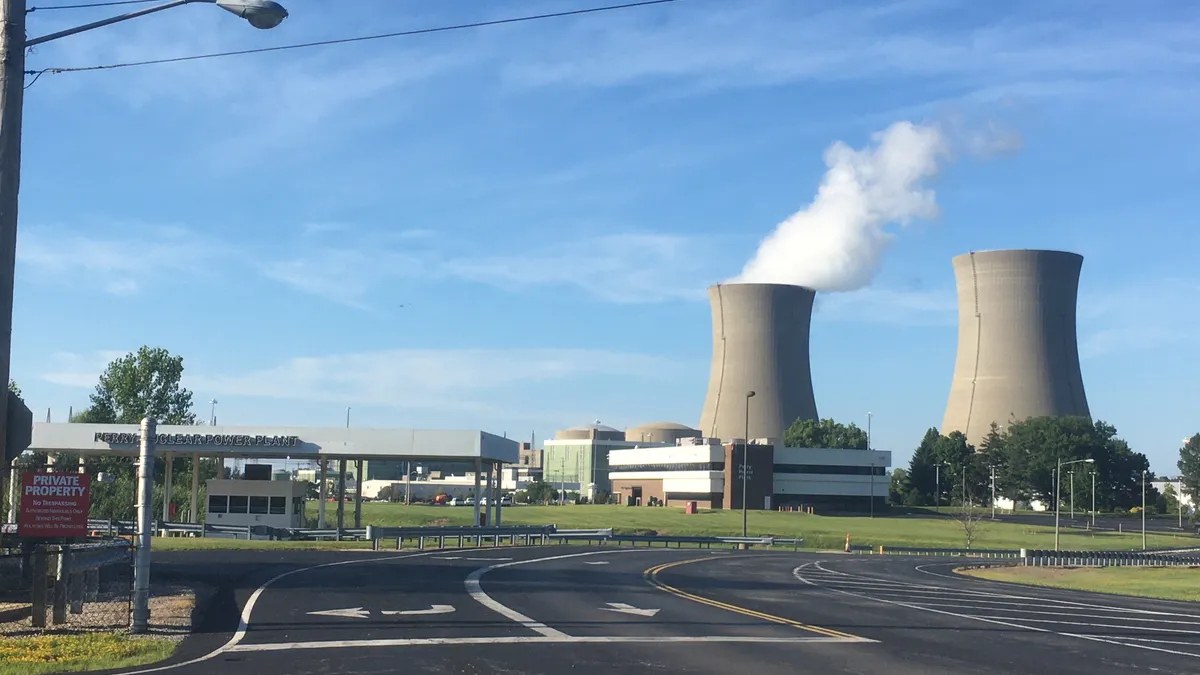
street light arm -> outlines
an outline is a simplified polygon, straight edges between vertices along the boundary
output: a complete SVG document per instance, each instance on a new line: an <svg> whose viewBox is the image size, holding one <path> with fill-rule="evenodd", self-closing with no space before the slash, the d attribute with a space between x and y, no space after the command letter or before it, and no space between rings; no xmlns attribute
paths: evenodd
<svg viewBox="0 0 1200 675"><path fill-rule="evenodd" d="M216 0L173 0L162 5L146 8L72 28L67 29L43 36L26 40L25 46L30 47L91 30L181 6L198 2L215 3Z"/></svg>

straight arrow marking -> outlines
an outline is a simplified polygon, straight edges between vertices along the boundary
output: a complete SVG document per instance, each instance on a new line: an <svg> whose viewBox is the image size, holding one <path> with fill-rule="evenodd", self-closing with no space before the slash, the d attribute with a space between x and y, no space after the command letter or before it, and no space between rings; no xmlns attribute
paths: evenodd
<svg viewBox="0 0 1200 675"><path fill-rule="evenodd" d="M648 617L652 617L658 613L661 609L640 609L625 603L607 603L609 607L598 608L604 611L612 611Z"/></svg>
<svg viewBox="0 0 1200 675"><path fill-rule="evenodd" d="M390 611L384 610L380 612L385 615L428 615L450 613L455 611L454 607L450 605L443 605L433 604L430 609L420 610L406 610Z"/></svg>
<svg viewBox="0 0 1200 675"><path fill-rule="evenodd" d="M349 618L369 618L370 612L360 607L355 608L337 609L318 611L306 612L310 615L329 616L333 616Z"/></svg>
<svg viewBox="0 0 1200 675"><path fill-rule="evenodd" d="M606 565L610 563L607 561L587 561L583 564L592 565Z"/></svg>

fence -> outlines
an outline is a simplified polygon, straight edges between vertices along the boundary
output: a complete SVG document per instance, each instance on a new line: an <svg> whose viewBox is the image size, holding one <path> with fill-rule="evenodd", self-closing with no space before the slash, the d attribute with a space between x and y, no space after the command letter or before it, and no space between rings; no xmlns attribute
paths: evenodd
<svg viewBox="0 0 1200 675"><path fill-rule="evenodd" d="M117 540L73 545L39 545L7 550L0 556L0 636L47 628L96 630L125 628L129 626L132 594L132 551L127 540Z"/></svg>

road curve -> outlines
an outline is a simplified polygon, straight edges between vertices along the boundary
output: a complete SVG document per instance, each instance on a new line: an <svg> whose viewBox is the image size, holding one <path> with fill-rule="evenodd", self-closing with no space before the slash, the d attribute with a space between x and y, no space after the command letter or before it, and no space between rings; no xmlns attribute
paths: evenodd
<svg viewBox="0 0 1200 675"><path fill-rule="evenodd" d="M168 664L121 673L260 675L265 672L353 674L397 671L440 673L611 673L729 673L731 668L760 675L812 673L965 674L1143 672L1190 674L1200 672L1200 606L1022 587L955 576L951 560L797 553L555 547L428 552L421 554L353 552L303 554L194 552L163 560L164 573L182 577L201 569L219 583L223 565L230 580L220 592L212 616Z"/></svg>

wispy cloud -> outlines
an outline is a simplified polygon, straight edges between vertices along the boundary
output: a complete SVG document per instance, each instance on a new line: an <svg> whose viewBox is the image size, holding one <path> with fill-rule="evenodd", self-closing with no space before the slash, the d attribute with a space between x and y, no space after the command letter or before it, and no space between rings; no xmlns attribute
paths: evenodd
<svg viewBox="0 0 1200 675"><path fill-rule="evenodd" d="M617 378L632 382L669 379L694 366L658 356L590 349L495 349L421 350L397 349L289 359L272 367L237 374L185 373L184 385L194 390L217 395L378 406L393 409L448 410L495 415L511 412L504 403L520 390L580 379ZM125 353L108 351L89 355L59 354L54 358L59 367L40 376L42 380L69 387L93 387L105 364Z"/></svg>
<svg viewBox="0 0 1200 675"><path fill-rule="evenodd" d="M1159 280L1139 279L1119 287L1090 288L1081 291L1079 311L1080 356L1085 359L1098 358L1157 348L1175 344L1200 342L1200 316L1194 311L1195 299L1200 292L1200 280L1183 278L1167 278Z"/></svg>
<svg viewBox="0 0 1200 675"><path fill-rule="evenodd" d="M958 318L955 294L953 288L937 290L904 290L881 287L869 287L855 292L819 294L814 307L814 321L866 323L877 323L912 326L953 326Z"/></svg>
<svg viewBox="0 0 1200 675"><path fill-rule="evenodd" d="M138 235L125 239L95 237L78 229L42 226L23 228L18 245L17 262L40 280L82 287L99 287L111 294L128 295L141 291L150 283L180 272L201 273L217 253L207 241L185 228L170 226L133 226Z"/></svg>

